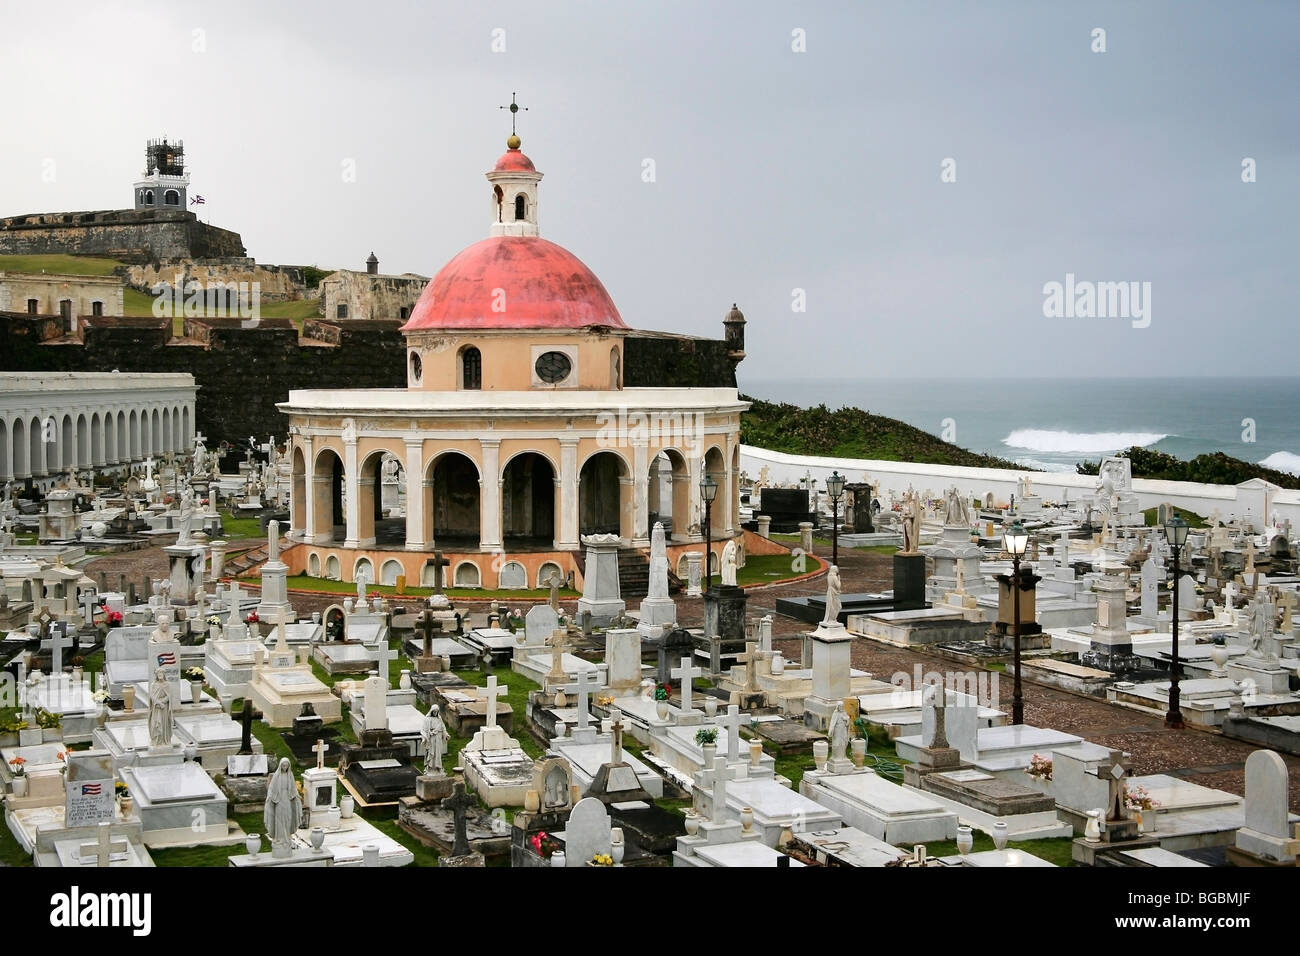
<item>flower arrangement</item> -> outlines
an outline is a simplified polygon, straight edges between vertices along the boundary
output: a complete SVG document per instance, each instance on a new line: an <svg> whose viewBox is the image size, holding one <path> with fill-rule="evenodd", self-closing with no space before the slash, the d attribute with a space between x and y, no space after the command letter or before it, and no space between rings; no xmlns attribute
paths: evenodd
<svg viewBox="0 0 1300 956"><path fill-rule="evenodd" d="M716 727L700 727L695 734L695 741L697 745L704 746L716 745L718 731Z"/></svg>
<svg viewBox="0 0 1300 956"><path fill-rule="evenodd" d="M100 689L95 691L92 697L95 702L101 704L108 700L108 692L102 689Z"/></svg>
<svg viewBox="0 0 1300 956"><path fill-rule="evenodd" d="M562 843L548 835L545 831L540 831L529 838L529 844L538 855L544 858L548 858L562 848Z"/></svg>
<svg viewBox="0 0 1300 956"><path fill-rule="evenodd" d="M1127 810L1140 812L1152 810L1158 805L1158 801L1154 800L1147 789L1139 784L1126 788L1125 801Z"/></svg>
<svg viewBox="0 0 1300 956"><path fill-rule="evenodd" d="M9 760L9 763L14 777L24 777L26 772L25 769L26 759L20 756L17 756Z"/></svg>
<svg viewBox="0 0 1300 956"><path fill-rule="evenodd" d="M1053 760L1049 757L1045 757L1035 752L1031 757L1029 764L1024 773L1036 779L1048 781L1053 780Z"/></svg>
<svg viewBox="0 0 1300 956"><path fill-rule="evenodd" d="M202 667L193 666L183 669L182 674L183 678L192 682L196 681L201 682L205 680L205 673Z"/></svg>
<svg viewBox="0 0 1300 956"><path fill-rule="evenodd" d="M218 627L222 624L220 615L212 614L205 620L209 627Z"/></svg>
<svg viewBox="0 0 1300 956"><path fill-rule="evenodd" d="M61 723L61 716L51 712L43 708L38 708L36 712L36 718L37 726L43 729L54 729L60 727Z"/></svg>
<svg viewBox="0 0 1300 956"><path fill-rule="evenodd" d="M126 798L130 797L130 791L126 784L122 781L119 780L114 783L114 793L117 798Z"/></svg>
<svg viewBox="0 0 1300 956"><path fill-rule="evenodd" d="M608 706L613 703L615 699L613 695L596 695L594 699L596 704L599 706Z"/></svg>
<svg viewBox="0 0 1300 956"><path fill-rule="evenodd" d="M671 687L668 683L661 685L657 685L654 692L654 699L657 701L666 701L670 699L671 693Z"/></svg>
<svg viewBox="0 0 1300 956"><path fill-rule="evenodd" d="M109 628L116 628L123 626L124 616L121 611L111 609L106 612L106 623Z"/></svg>
<svg viewBox="0 0 1300 956"><path fill-rule="evenodd" d="M256 611L252 611L245 618L245 623L249 625L259 624L260 619Z"/></svg>
<svg viewBox="0 0 1300 956"><path fill-rule="evenodd" d="M604 866L613 867L613 860L611 855L598 853L593 855L591 863L596 866Z"/></svg>

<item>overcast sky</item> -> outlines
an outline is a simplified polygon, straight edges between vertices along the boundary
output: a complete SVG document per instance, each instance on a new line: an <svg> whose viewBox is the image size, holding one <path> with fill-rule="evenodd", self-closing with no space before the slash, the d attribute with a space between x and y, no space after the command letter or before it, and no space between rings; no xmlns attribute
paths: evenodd
<svg viewBox="0 0 1300 956"><path fill-rule="evenodd" d="M999 376L1023 366L1044 375L1291 373L1293 329L1300 167L1297 157L1300 3L1175 3L673 2L426 3L422 2L2 2L0 48L8 89L0 163L0 214L128 207L148 137L183 137L202 218L238 232L259 262L360 268L373 248L384 272L433 273L459 249L487 235L490 188L482 176L503 150L511 91L519 91L522 147L546 176L539 193L541 234L570 248L602 278L629 326L718 336L733 300L749 318L744 377ZM1151 282L1150 326L1122 318L1044 318L1044 285L1075 280ZM1255 160L1257 182L1242 183L1244 158ZM940 181L945 159L955 159L956 183ZM795 312L796 289L804 290L806 312Z"/></svg>

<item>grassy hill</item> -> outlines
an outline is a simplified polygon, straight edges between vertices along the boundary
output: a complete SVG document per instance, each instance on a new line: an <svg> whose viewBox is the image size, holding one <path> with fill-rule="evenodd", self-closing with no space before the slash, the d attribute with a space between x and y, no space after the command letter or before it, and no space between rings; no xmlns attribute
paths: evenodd
<svg viewBox="0 0 1300 956"><path fill-rule="evenodd" d="M1118 455L1130 459L1133 477L1140 478L1220 484L1236 484L1254 478L1261 478L1287 489L1300 489L1300 476L1264 467L1254 463L1231 457L1221 452L1200 455L1190 460L1183 460L1167 454L1135 445ZM1100 462L1085 462L1075 466L1079 474L1094 475L1098 473Z"/></svg>
<svg viewBox="0 0 1300 956"><path fill-rule="evenodd" d="M114 269L125 264L117 260L57 254L45 255L0 255L0 271L70 275L105 276L113 274Z"/></svg>
<svg viewBox="0 0 1300 956"><path fill-rule="evenodd" d="M824 404L805 409L788 403L773 403L746 396L753 406L741 418L741 439L743 443L790 454L906 461L977 467L1014 468L1020 470L1031 470L1008 460L971 452L898 420L873 414L855 407L845 407L832 411Z"/></svg>

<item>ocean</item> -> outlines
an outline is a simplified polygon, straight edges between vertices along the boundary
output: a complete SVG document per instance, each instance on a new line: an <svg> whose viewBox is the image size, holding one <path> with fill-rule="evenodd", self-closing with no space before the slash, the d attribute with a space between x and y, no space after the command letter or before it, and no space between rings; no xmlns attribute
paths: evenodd
<svg viewBox="0 0 1300 956"><path fill-rule="evenodd" d="M1300 475L1300 378L1023 379L1012 382L1000 379L936 380L910 379L841 379L771 380L746 378L741 367L741 392L754 397L802 405L853 406L906 422L970 450L995 455L1047 471L1073 471L1075 465L1137 444L1184 458L1215 451Z"/></svg>

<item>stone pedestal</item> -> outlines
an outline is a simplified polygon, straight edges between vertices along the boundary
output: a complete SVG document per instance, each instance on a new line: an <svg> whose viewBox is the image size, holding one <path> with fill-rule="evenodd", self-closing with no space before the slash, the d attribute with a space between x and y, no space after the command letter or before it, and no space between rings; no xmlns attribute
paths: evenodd
<svg viewBox="0 0 1300 956"><path fill-rule="evenodd" d="M225 555L228 545L226 541L217 539L209 542L209 547L211 554L210 574L213 580L218 580L223 576Z"/></svg>
<svg viewBox="0 0 1300 956"><path fill-rule="evenodd" d="M759 514L757 518L758 534L765 539L770 538L771 516Z"/></svg>
<svg viewBox="0 0 1300 956"><path fill-rule="evenodd" d="M1115 577L1104 577L1095 582L1093 589L1097 595L1097 618L1091 637L1091 650L1098 665L1108 668L1118 667L1121 658L1132 657L1132 640L1127 628L1126 617L1126 587L1122 579ZM1008 611L1007 620L1011 617ZM1001 577L999 579L1001 593Z"/></svg>
<svg viewBox="0 0 1300 956"><path fill-rule="evenodd" d="M812 553L813 545L813 522L799 522L800 544L800 548L806 553Z"/></svg>
<svg viewBox="0 0 1300 956"><path fill-rule="evenodd" d="M686 553L687 563L687 583L686 596L691 597L699 597L702 593L702 574L703 556L701 552L691 551Z"/></svg>
<svg viewBox="0 0 1300 956"><path fill-rule="evenodd" d="M851 522L855 533L874 533L875 529L872 521L872 490L871 485L864 483L852 483L845 486L851 495L851 502L847 510L847 516Z"/></svg>
<svg viewBox="0 0 1300 956"><path fill-rule="evenodd" d="M723 645L729 645L742 650L746 639L746 609L747 597L743 588L727 585L720 585L711 589L705 594L706 614L705 630L710 642L710 671L714 674L720 673Z"/></svg>
<svg viewBox="0 0 1300 956"><path fill-rule="evenodd" d="M626 611L626 604L621 598L618 563L620 539L616 534L588 535L582 539L587 548L585 565L583 594L578 603L579 618L585 613L593 627L603 628Z"/></svg>
<svg viewBox="0 0 1300 956"><path fill-rule="evenodd" d="M852 638L841 623L821 623L817 629L809 634L807 643L810 649L812 676L812 692L805 701L805 723L820 730L827 729L830 718L836 708L851 692L850 669L850 654Z"/></svg>
<svg viewBox="0 0 1300 956"><path fill-rule="evenodd" d="M205 549L202 545L177 545L168 546L163 549L170 559L170 603L174 605L191 606L195 604L199 593L203 589Z"/></svg>
<svg viewBox="0 0 1300 956"><path fill-rule="evenodd" d="M897 611L921 609L925 607L926 558L921 554L896 553L893 557L893 587L894 603L893 610Z"/></svg>
<svg viewBox="0 0 1300 956"><path fill-rule="evenodd" d="M1284 695L1289 693L1289 685L1290 671L1267 659L1247 656L1234 659L1226 665L1227 676L1232 680L1248 682L1245 687L1249 688L1253 686L1255 693Z"/></svg>
<svg viewBox="0 0 1300 956"><path fill-rule="evenodd" d="M416 797L421 801L426 802L439 801L451 795L454 778L445 774L426 774L416 777Z"/></svg>

